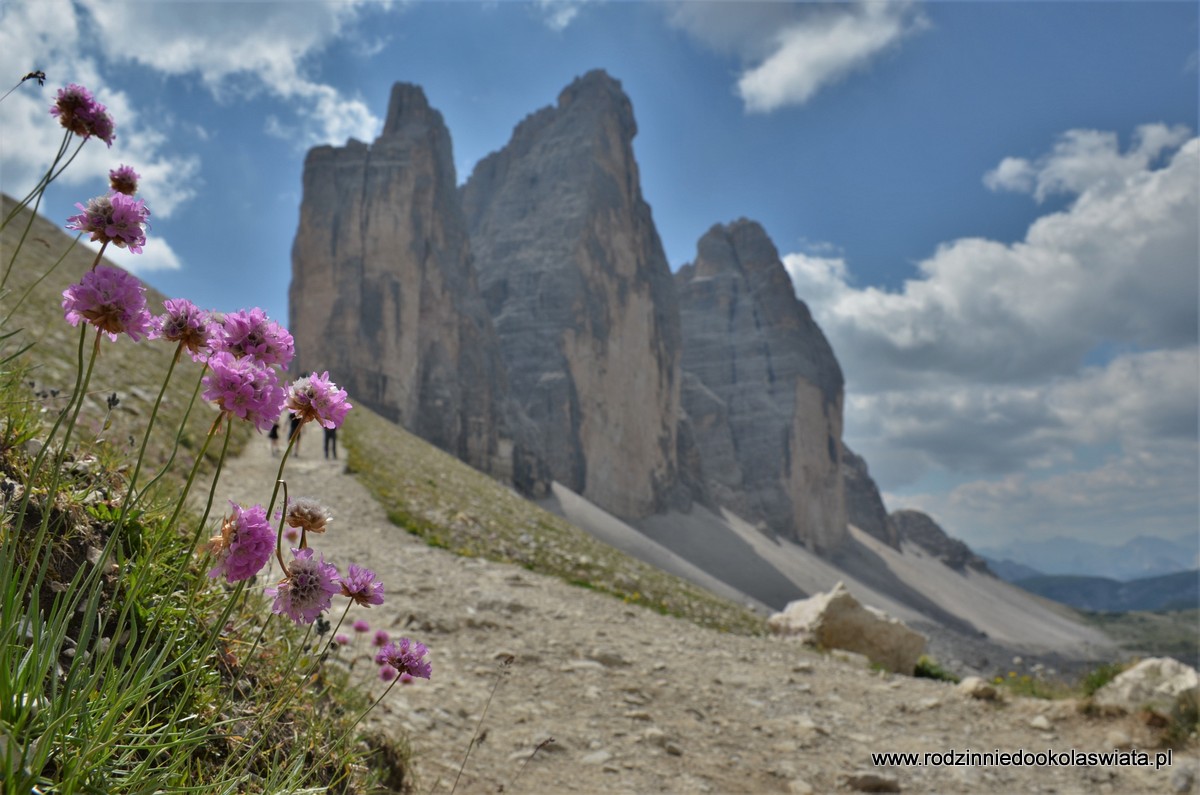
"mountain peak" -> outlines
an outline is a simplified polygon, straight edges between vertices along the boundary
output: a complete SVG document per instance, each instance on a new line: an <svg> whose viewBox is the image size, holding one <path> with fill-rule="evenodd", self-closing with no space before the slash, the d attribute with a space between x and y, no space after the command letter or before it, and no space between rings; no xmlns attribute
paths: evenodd
<svg viewBox="0 0 1200 795"><path fill-rule="evenodd" d="M416 84L397 82L392 88L382 136L387 137L398 135L405 125L415 122L427 123L434 117L438 126L443 125L441 114L430 106L423 89Z"/></svg>
<svg viewBox="0 0 1200 795"><path fill-rule="evenodd" d="M630 99L623 90L621 83L602 69L594 69L577 78L559 93L557 107L560 112L567 111L581 111L598 116L615 115L628 139L632 139L637 132L637 128Z"/></svg>

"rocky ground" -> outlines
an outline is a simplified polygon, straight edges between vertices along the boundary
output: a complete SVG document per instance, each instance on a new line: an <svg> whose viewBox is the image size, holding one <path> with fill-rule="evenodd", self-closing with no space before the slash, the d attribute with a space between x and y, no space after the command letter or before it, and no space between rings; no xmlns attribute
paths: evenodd
<svg viewBox="0 0 1200 795"><path fill-rule="evenodd" d="M976 700L941 682L876 673L860 662L805 650L787 640L721 634L509 565L459 557L427 545L395 527L341 463L316 458L316 435L312 433L286 473L291 495L317 497L336 513L329 533L312 544L343 569L351 561L375 568L387 587L386 605L350 613L396 635L408 635L429 645L433 679L395 687L369 720L385 731L406 732L412 743L419 792L449 792L493 687L495 692L457 792L831 792L835 791L1155 793L1195 791L1196 748L1174 754L1172 767L1158 770L1130 767L873 767L870 752L971 750L1104 751L1120 744L1152 749L1152 731L1133 716L1099 718L1084 716L1074 702L1009 699L999 703ZM264 503L278 462L257 438L242 457L227 464L218 497ZM373 673L368 636L358 636L359 669ZM369 679L373 693L382 692L382 682Z"/></svg>

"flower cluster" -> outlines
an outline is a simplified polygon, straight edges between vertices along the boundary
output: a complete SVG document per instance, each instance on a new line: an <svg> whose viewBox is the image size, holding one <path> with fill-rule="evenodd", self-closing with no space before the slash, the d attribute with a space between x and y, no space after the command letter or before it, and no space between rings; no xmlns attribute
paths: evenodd
<svg viewBox="0 0 1200 795"><path fill-rule="evenodd" d="M421 643L412 641L406 637L390 643L386 646L376 655L375 662L382 666L389 666L402 675L406 674L412 677L429 679L431 675L431 664L424 658L428 651L427 647Z"/></svg>
<svg viewBox="0 0 1200 795"><path fill-rule="evenodd" d="M232 514L223 521L220 535L215 536L209 540L209 549L217 559L217 564L209 573L209 577L215 578L223 574L230 583L252 578L265 566L275 548L275 537L267 520L266 511L261 505L255 505L246 510L231 501Z"/></svg>
<svg viewBox="0 0 1200 795"><path fill-rule="evenodd" d="M112 191L130 196L136 194L140 177L134 169L127 165L122 165L117 168L109 171L110 186Z"/></svg>
<svg viewBox="0 0 1200 795"><path fill-rule="evenodd" d="M277 614L285 614L298 624L312 624L322 612L330 607L332 596L340 592L341 588L337 569L331 564L325 563L323 557L315 558L313 549L293 549L293 562L288 567L288 575L276 586L265 589L267 594L275 597L271 611Z"/></svg>
<svg viewBox="0 0 1200 795"><path fill-rule="evenodd" d="M286 394L279 384L275 370L250 358L235 358L232 354L222 350L210 356L208 362L211 372L203 378L205 399L215 402L221 410L253 423L258 430L268 430L276 421L281 411Z"/></svg>
<svg viewBox="0 0 1200 795"><path fill-rule="evenodd" d="M62 126L85 139L94 135L111 147L114 137L114 123L105 106L96 101L88 89L77 84L70 84L58 91L56 103L50 110L51 115L57 116Z"/></svg>
<svg viewBox="0 0 1200 795"><path fill-rule="evenodd" d="M326 428L333 429L340 427L352 405L348 403L346 391L338 388L330 379L327 371L318 376L314 371L310 376L296 380L289 390L286 406L301 422L316 421Z"/></svg>
<svg viewBox="0 0 1200 795"><path fill-rule="evenodd" d="M163 304L166 311L163 315L154 317L150 339L160 338L179 343L182 348L188 350L193 360L198 362L207 360L212 351L212 347L217 331L209 313L198 308L191 302L185 299L166 299Z"/></svg>
<svg viewBox="0 0 1200 795"><path fill-rule="evenodd" d="M150 212L143 201L124 194L115 192L90 199L86 206L76 203L81 213L68 218L67 228L91 234L91 241L114 244L119 247L128 247L132 253L142 253L142 247L146 242L144 227L147 225Z"/></svg>
<svg viewBox="0 0 1200 795"><path fill-rule="evenodd" d="M222 348L236 357L251 357L266 365L277 365L285 369L295 355L294 342L290 333L276 322L270 320L262 309L256 307L250 310L243 310L225 315L222 332Z"/></svg>
<svg viewBox="0 0 1200 795"><path fill-rule="evenodd" d="M146 308L145 289L137 278L119 269L108 267L98 267L85 273L80 282L66 289L62 294L65 318L73 327L86 320L115 341L120 333L126 333L135 341L151 331L151 317Z"/></svg>
<svg viewBox="0 0 1200 795"><path fill-rule="evenodd" d="M373 570L353 564L349 565L347 575L341 579L341 593L359 605L366 607L384 604L384 587L382 581L378 580Z"/></svg>
<svg viewBox="0 0 1200 795"><path fill-rule="evenodd" d="M327 525L333 518L331 512L317 500L302 497L288 502L285 519L288 526L301 529L305 532L324 533Z"/></svg>

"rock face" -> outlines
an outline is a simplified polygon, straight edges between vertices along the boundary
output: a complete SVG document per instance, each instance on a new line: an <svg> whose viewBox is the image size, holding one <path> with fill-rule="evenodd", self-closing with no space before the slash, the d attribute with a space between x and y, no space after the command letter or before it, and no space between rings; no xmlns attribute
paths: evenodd
<svg viewBox="0 0 1200 795"><path fill-rule="evenodd" d="M481 470L505 473L506 462L498 458L500 433L504 428L505 380L495 334L476 283L466 228L458 201L450 138L440 113L430 108L420 87L397 83L393 88L383 134L371 145L351 140L346 147L319 146L310 151L305 161L299 229L293 247L293 278L289 293L291 331L296 339L298 371L326 370L358 400Z"/></svg>
<svg viewBox="0 0 1200 795"><path fill-rule="evenodd" d="M1097 691L1094 696L1095 702L1103 706L1116 706L1132 711L1147 708L1169 713L1178 700L1188 698L1195 700L1200 690L1200 677L1195 669L1172 658L1148 658L1120 674Z"/></svg>
<svg viewBox="0 0 1200 795"><path fill-rule="evenodd" d="M846 536L847 517L841 468L843 376L832 350L804 304L798 300L777 251L760 224L742 219L727 226L715 225L699 242L695 263L683 266L675 276L683 335L684 407L692 422L711 499L777 533L821 551L836 548Z"/></svg>
<svg viewBox="0 0 1200 795"><path fill-rule="evenodd" d="M912 510L902 510L891 513L889 519L900 541L907 541L915 544L941 560L948 566L960 571L967 567L990 574L986 562L972 551L964 542L947 536L945 532L933 519L923 512Z"/></svg>
<svg viewBox="0 0 1200 795"><path fill-rule="evenodd" d="M789 603L783 612L772 615L768 620L768 626L775 634L798 637L805 643L827 649L842 649L866 655L870 660L894 672L911 675L925 647L926 639L900 621L875 608L861 605L839 581L831 591Z"/></svg>
<svg viewBox="0 0 1200 795"><path fill-rule="evenodd" d="M889 517L877 486L870 475L866 461L843 443L841 447L843 484L845 495L848 522L895 549L900 550L899 538L894 525L889 521Z"/></svg>
<svg viewBox="0 0 1200 795"><path fill-rule="evenodd" d="M620 517L638 518L690 500L676 464L681 454L694 461L680 430L680 335L670 271L647 204L643 199L631 144L636 128L631 105L617 81L596 70L573 82L560 94L557 104L532 114L518 125L508 146L480 161L461 194L484 298L499 337L512 395L541 434L541 453L550 477Z"/></svg>

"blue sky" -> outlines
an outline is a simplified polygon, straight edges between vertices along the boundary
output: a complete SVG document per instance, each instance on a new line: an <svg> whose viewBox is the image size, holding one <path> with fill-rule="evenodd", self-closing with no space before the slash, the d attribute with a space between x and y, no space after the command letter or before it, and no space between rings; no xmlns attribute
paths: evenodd
<svg viewBox="0 0 1200 795"><path fill-rule="evenodd" d="M1139 534L1174 536L1197 532L1198 270L1198 6L1194 3L839 3L427 2L5 2L0 8L0 77L11 82L35 67L49 74L45 89L27 83L0 105L0 190L20 194L43 169L59 133L46 111L57 87L72 80L88 85L113 112L119 138L111 151L92 141L48 197L45 213L65 220L75 203L103 191L107 169L126 162L142 172L153 223L146 254L119 260L160 290L223 310L256 304L284 320L303 159L308 146L377 136L393 81L421 84L450 127L460 182L482 156L504 145L519 119L552 101L575 76L599 66L621 81L634 106L642 184L673 269L688 261L707 227L743 216L761 221L779 247L798 290L830 338L847 376L846 439L867 459L890 507L921 507L971 544L1064 535L1115 543Z"/></svg>

